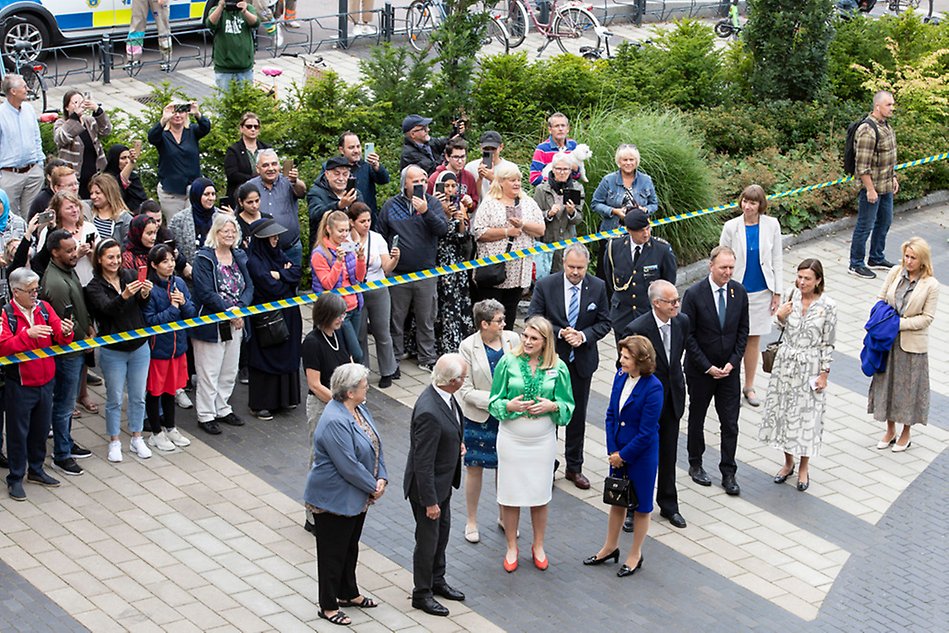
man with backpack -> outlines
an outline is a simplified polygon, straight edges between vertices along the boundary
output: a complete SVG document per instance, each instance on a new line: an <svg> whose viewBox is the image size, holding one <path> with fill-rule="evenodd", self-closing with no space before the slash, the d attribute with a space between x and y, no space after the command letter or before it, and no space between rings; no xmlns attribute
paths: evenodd
<svg viewBox="0 0 949 633"><path fill-rule="evenodd" d="M894 264L885 258L886 236L892 221L893 209L893 197L900 188L894 171L897 155L895 134L888 122L894 111L894 97L889 91L879 91L874 95L872 112L860 122L853 123L848 129L848 141L845 150L845 169L863 184L858 196L858 215L852 238L849 269L850 273L871 280L877 276L870 268L890 269ZM869 254L865 265L866 245L868 236L870 240Z"/></svg>

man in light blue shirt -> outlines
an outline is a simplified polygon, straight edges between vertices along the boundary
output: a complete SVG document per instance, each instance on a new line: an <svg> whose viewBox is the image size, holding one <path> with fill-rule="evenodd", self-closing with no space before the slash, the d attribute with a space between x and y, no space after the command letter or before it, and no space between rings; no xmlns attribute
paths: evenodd
<svg viewBox="0 0 949 633"><path fill-rule="evenodd" d="M25 218L32 201L42 188L44 180L42 142L36 114L31 105L27 102L27 92L26 83L20 75L8 74L3 79L0 88L6 96L6 101L0 105L0 188L4 189L9 196L12 212Z"/></svg>

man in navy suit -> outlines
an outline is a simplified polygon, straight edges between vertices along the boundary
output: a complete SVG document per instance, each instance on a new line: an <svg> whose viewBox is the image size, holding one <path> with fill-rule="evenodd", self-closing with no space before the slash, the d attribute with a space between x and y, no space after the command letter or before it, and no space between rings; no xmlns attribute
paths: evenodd
<svg viewBox="0 0 949 633"><path fill-rule="evenodd" d="M585 420L592 378L599 362L597 343L611 330L605 282L587 273L590 259L589 251L583 244L574 244L564 249L563 272L550 275L537 282L529 309L529 316L542 315L553 324L557 355L565 362L569 370L576 408L566 429L565 444L566 478L583 490L590 489L590 482L582 472Z"/></svg>
<svg viewBox="0 0 949 633"><path fill-rule="evenodd" d="M735 252L724 246L717 246L710 253L710 276L691 286L685 294L681 311L690 318L690 329L686 344L686 374L690 401L688 421L688 433L689 473L694 482L704 486L711 486L711 480L701 464L705 448L704 423L708 407L713 397L721 428L721 462L722 485L728 495L740 495L740 488L736 480L737 465L735 459L737 444L740 401L740 367L748 337L749 326L747 293L741 285L731 279L735 265Z"/></svg>
<svg viewBox="0 0 949 633"><path fill-rule="evenodd" d="M679 313L680 303L679 293L673 284L665 280L656 280L649 285L648 294L653 310L636 318L623 333L623 338L634 335L641 335L650 340L656 352L656 367L654 374L663 385L663 406L659 422L659 455L656 499L662 517L667 518L674 527L685 528L687 523L679 512L675 479L679 425L685 406L685 382L681 360L689 330L689 318ZM631 533L633 529L633 512L629 509L623 529Z"/></svg>
<svg viewBox="0 0 949 633"><path fill-rule="evenodd" d="M414 585L411 603L413 607L437 616L449 616L449 610L433 598L435 594L449 600L464 600L464 594L448 585L445 579L446 563L445 553L450 533L450 504L452 488L459 488L461 479L461 458L464 454L462 413L454 395L463 384L467 373L467 363L459 353L442 355L436 362L432 374L432 383L419 395L412 413L409 445L403 483L404 494L410 501L416 523L413 569Z"/></svg>

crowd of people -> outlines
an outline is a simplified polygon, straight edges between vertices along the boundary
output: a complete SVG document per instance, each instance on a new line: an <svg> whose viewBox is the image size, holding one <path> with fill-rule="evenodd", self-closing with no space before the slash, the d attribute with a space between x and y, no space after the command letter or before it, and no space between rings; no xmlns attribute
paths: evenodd
<svg viewBox="0 0 949 633"><path fill-rule="evenodd" d="M709 258L709 274L678 296L676 254L649 227L662 202L635 146L625 143L614 150L617 169L599 181L589 202L605 230L625 226L624 236L601 242L595 275L587 247L576 243L557 253L355 294L323 292L576 236L586 198L567 117L556 112L529 168L533 197L523 191L524 170L501 157L502 135L490 130L480 136L481 157L470 161L463 126L446 139L430 138L431 120L416 114L405 117L398 194L379 202L375 188L391 179L378 154L347 130L312 187L260 137L260 118L245 112L225 158L224 200L214 182L202 176L199 141L212 127L195 103L168 104L146 138L158 150L158 201L148 198L135 168L142 144L101 146L111 126L100 105L72 90L54 136L60 154L43 165L21 78L7 75L0 115L1 355L208 314L230 315L217 323L6 366L4 391L9 495L24 500L23 479L49 487L61 484L44 470L47 434L52 430L54 468L68 476L84 474L78 461L92 454L71 437L71 421L93 405L84 390L98 366L106 384L107 460L122 461L122 405L132 454L142 459L191 444L175 425L175 408L195 406L199 428L212 435L245 424L230 401L237 381L248 383L248 410L262 422L299 406L301 360L307 392L305 407L313 448L305 495L307 524L318 545L321 617L341 626L351 622L340 607L373 608L376 601L360 593L355 575L359 539L367 510L385 491L388 481L380 434L366 406L372 332L380 389L401 378L400 363L412 357L433 379L413 409L403 491L417 520L412 605L436 616L449 613L434 597L463 601L464 595L445 581L451 495L465 473L466 541L480 543L478 509L485 469L496 471L497 522L507 537L502 567L511 574L519 568L519 509L531 509L531 563L541 571L550 566L544 543L553 478L558 468L557 428L564 427L565 478L582 491L592 486L583 469L587 411L600 340L613 330L618 361L605 421L607 460L625 500L610 509L604 545L583 564L618 563L620 530L634 535L618 577L630 576L642 567L654 496L661 515L677 528L688 527L679 507L676 480L677 442L688 391L688 473L695 484L712 485L703 465L706 412L713 399L721 430L720 483L728 495L739 495L736 454L741 404L763 409L759 439L785 453L774 483L784 483L797 470L797 490L808 490L810 458L818 455L838 316L819 259L801 261L792 288L785 292L780 229L761 186L749 185L739 197L740 215L727 222ZM877 224L870 265L890 266L875 312L879 331L865 364L873 365L868 411L887 426L877 448L906 451L913 424L926 424L929 398L927 334L939 295L929 247L921 237L904 242L897 265L881 259L886 240ZM242 318L239 308L294 297L306 260L317 298L309 334L296 308ZM893 178L883 161L895 159L895 140L867 150L864 132L858 134L857 175ZM782 334L764 399L754 389L761 343L775 324ZM527 318L519 334L514 333L519 301L533 287ZM884 191L861 191L860 214L879 213L867 206ZM296 209L305 197L311 231L304 237ZM892 106L892 97L880 92L869 118Z"/></svg>

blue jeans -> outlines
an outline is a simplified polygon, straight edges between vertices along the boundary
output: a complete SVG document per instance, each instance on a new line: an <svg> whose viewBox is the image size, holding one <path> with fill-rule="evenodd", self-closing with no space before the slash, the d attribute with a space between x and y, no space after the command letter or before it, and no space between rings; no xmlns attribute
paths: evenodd
<svg viewBox="0 0 949 633"><path fill-rule="evenodd" d="M128 397L127 414L128 431L133 432L142 432L144 424L146 384L150 359L150 352L148 344L144 344L132 352L117 351L104 346L100 351L100 362L107 392L105 416L107 433L110 437L119 435L121 427L122 398L127 386Z"/></svg>
<svg viewBox="0 0 949 633"><path fill-rule="evenodd" d="M868 262L878 263L885 259L885 253L886 237L892 221L893 211L893 193L878 194L878 199L876 203L870 203L867 199L867 193L865 189L861 189L858 196L858 211L857 222L853 232L850 256L850 267L864 266L867 238L870 237L870 245Z"/></svg>
<svg viewBox="0 0 949 633"><path fill-rule="evenodd" d="M53 391L53 381L37 387L23 387L17 380L8 378L5 390L5 407L7 419L7 443L9 464L8 485L23 480L27 470L37 473L42 472L46 454L46 442L50 426L51 407L50 402Z"/></svg>
<svg viewBox="0 0 949 633"><path fill-rule="evenodd" d="M219 72L215 71L215 80L216 86L223 92L227 92L229 85L233 82L242 81L250 83L253 81L253 70L252 68L245 71L237 72Z"/></svg>
<svg viewBox="0 0 949 633"><path fill-rule="evenodd" d="M341 331L353 361L357 363L362 363L364 356L362 348L359 342L358 332L360 325L361 308L358 308L347 312L342 326Z"/></svg>
<svg viewBox="0 0 949 633"><path fill-rule="evenodd" d="M54 434L54 460L58 461L66 459L70 456L74 444L71 434L71 425L72 413L75 408L81 372L85 362L83 353L56 356L56 376L52 399L52 426Z"/></svg>

